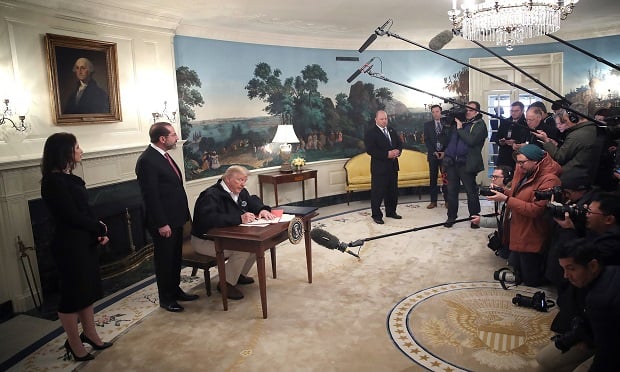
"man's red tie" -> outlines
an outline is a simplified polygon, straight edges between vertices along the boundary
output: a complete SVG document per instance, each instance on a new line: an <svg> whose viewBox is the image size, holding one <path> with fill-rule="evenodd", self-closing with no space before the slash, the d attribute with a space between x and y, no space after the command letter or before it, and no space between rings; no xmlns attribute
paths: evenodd
<svg viewBox="0 0 620 372"><path fill-rule="evenodd" d="M165 156L168 161L170 164L170 165L179 178L180 179L182 179L180 174L177 168L174 164L174 163L171 158L169 154L167 153L165 153Z"/></svg>

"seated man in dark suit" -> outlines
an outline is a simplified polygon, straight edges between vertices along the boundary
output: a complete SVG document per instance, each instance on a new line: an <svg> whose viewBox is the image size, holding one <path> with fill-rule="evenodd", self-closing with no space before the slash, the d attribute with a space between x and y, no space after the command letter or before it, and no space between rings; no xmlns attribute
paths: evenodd
<svg viewBox="0 0 620 372"><path fill-rule="evenodd" d="M258 197L250 194L245 188L249 173L247 169L241 166L234 165L228 168L220 180L214 185L208 188L199 195L195 205L191 241L191 245L196 253L211 256L216 256L214 241L208 240L205 236L209 229L216 227L236 226L242 223L254 222L257 218L272 219L276 217L271 211L270 207L264 205ZM228 258L226 265L227 298L235 300L242 299L244 294L237 288L235 284L250 284L254 282L252 278L246 276L256 261L256 256L250 252L224 251L224 255Z"/></svg>

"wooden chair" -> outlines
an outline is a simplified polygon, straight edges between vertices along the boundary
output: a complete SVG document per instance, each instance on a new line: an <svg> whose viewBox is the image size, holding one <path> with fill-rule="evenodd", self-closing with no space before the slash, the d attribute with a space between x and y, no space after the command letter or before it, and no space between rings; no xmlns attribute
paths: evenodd
<svg viewBox="0 0 620 372"><path fill-rule="evenodd" d="M191 222L188 222L184 227L184 240L182 250L182 265L189 267L192 267L192 271L191 276L196 276L198 269L202 269L203 273L207 296L211 296L211 291L210 268L217 267L217 261L216 257L208 256L196 253L191 246Z"/></svg>

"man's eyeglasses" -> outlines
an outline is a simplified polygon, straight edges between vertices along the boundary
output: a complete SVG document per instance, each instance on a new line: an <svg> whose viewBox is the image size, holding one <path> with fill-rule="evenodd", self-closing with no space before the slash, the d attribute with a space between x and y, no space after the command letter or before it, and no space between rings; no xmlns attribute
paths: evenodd
<svg viewBox="0 0 620 372"><path fill-rule="evenodd" d="M489 178L494 179L504 178L504 176L493 175Z"/></svg>
<svg viewBox="0 0 620 372"><path fill-rule="evenodd" d="M595 212L593 211L589 208L587 208L586 211L588 214L603 215L608 215L605 213L599 212Z"/></svg>

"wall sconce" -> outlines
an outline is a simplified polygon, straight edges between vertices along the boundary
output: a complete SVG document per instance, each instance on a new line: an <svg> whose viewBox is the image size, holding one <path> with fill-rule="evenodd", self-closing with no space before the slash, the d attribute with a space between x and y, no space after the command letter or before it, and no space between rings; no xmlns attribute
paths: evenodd
<svg viewBox="0 0 620 372"><path fill-rule="evenodd" d="M0 120L0 134L5 141L10 142L17 140L21 141L27 136L31 129L27 122L25 120L25 110L16 110L11 107L9 98L3 100L5 106L2 110Z"/></svg>
<svg viewBox="0 0 620 372"><path fill-rule="evenodd" d="M169 112L168 113L167 102L168 101L164 101L163 109L159 112L153 112L152 115L153 119L153 123L158 123L156 122L164 121L170 123L175 123L176 121L176 117L177 111Z"/></svg>
<svg viewBox="0 0 620 372"><path fill-rule="evenodd" d="M275 136L272 141L274 143L281 143L280 148L280 157L282 161L282 164L280 168L280 172L285 173L292 173L293 169L290 163L292 148L291 143L300 143L295 133L292 125L278 125Z"/></svg>

